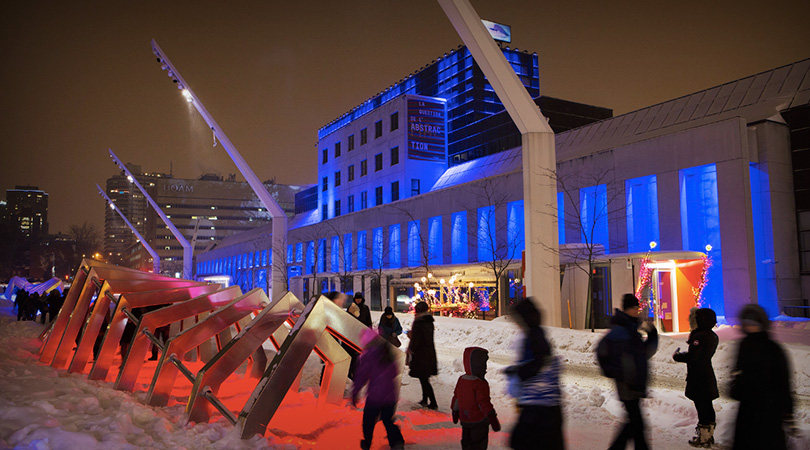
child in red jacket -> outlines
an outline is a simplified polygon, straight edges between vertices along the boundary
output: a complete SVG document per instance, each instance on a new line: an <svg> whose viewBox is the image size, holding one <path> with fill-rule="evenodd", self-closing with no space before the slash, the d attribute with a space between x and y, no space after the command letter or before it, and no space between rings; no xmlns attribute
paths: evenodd
<svg viewBox="0 0 810 450"><path fill-rule="evenodd" d="M490 391L489 384L485 379L488 351L479 347L469 347L464 350L463 362L466 373L458 379L451 404L453 423L461 421L462 431L461 445L463 450L487 450L489 426L495 431L500 431L501 427L490 399Z"/></svg>

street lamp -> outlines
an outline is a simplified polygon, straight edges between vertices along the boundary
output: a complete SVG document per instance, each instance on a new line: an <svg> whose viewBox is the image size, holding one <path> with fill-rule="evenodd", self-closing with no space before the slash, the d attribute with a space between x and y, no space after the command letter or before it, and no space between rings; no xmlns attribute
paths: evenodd
<svg viewBox="0 0 810 450"><path fill-rule="evenodd" d="M158 205L152 198L120 159L114 153L110 148L109 153L115 164L121 168L125 173L129 181L137 187L168 228L173 235L183 247L183 272L182 277L188 280L192 279L193 248L189 242L169 219Z"/></svg>
<svg viewBox="0 0 810 450"><path fill-rule="evenodd" d="M122 211L117 208L101 187L97 185L99 193L105 200L111 209L115 210L135 235L153 259L153 270L155 274L160 274L160 258L156 251L152 248L138 231L126 217Z"/></svg>
<svg viewBox="0 0 810 450"><path fill-rule="evenodd" d="M238 151L182 77L153 38L151 44L153 52L161 66L161 70L166 70L168 75L181 91L187 102L191 103L200 114L224 148L254 192L270 214L272 219L272 257L274 261L282 262L286 260L287 224L287 217L283 210L269 193ZM282 264L272 264L272 295L273 301L282 297L286 290L285 275L282 271Z"/></svg>

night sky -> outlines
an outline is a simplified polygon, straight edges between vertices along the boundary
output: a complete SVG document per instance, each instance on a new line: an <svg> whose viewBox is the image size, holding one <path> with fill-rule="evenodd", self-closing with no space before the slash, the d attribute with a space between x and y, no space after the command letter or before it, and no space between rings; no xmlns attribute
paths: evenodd
<svg viewBox="0 0 810 450"><path fill-rule="evenodd" d="M0 198L15 185L37 185L49 193L50 232L66 232L70 225L89 221L103 230L103 202L95 189L117 171L106 152L111 147L123 161L141 165L145 171L170 172L181 178L196 178L205 171L226 175L239 172L219 145L213 148L211 133L193 107L187 104L151 54L150 39L155 39L260 178L293 184L316 183L317 129L462 43L437 3L428 0L258 1L181 1L73 2L7 0L0 3L0 32L2 39L0 69ZM809 0L640 2L471 0L481 17L512 26L513 46L539 53L541 94L611 108L617 115L810 57Z"/></svg>

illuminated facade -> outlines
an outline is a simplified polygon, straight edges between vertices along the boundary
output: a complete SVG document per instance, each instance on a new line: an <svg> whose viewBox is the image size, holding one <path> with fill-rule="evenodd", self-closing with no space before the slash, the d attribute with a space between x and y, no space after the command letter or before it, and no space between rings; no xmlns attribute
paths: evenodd
<svg viewBox="0 0 810 450"><path fill-rule="evenodd" d="M810 59L557 134L558 209L564 301L571 300L570 324L579 329L587 324L586 287L577 276L582 249L589 248L595 253L593 305L596 324L603 323L624 293L636 290L642 258L656 262L655 293L670 295L672 302L688 306L699 300L722 316L733 318L744 303L759 302L772 317L785 311L801 314L799 299L810 297L810 228L807 184L810 118ZM518 294L523 228L521 149L519 145L457 164L450 162L429 188L390 199L386 183L400 181L386 158L390 148L403 145L402 126L406 122L401 111L399 128L388 135L391 116L407 97L398 96L338 126L322 129L319 164L319 200L317 208L299 214L290 223L288 259L282 263L290 276L290 289L301 299L325 290L363 291L375 310L390 304L402 307L401 298L415 294L414 285L429 272L442 279L456 274L465 282L491 287L496 283L486 262L501 259L508 267L501 282L502 300ZM234 275L247 270L245 249L233 245L200 255L197 273ZM368 128L366 145L355 141L353 150L371 173L375 169L374 156L383 154L382 175L361 188L355 171L353 181L348 182L348 139L353 133L358 140L361 129ZM679 261L701 261L704 256L712 263L704 275L692 268L690 277L703 288L699 296L683 289L671 268ZM348 212L344 199L356 194L354 186L367 193L365 207ZM376 122L384 123L381 145L374 144ZM374 190L382 185L382 202L378 206ZM341 156L334 157L335 142L341 141ZM340 187L331 181L340 169ZM569 319L567 305L563 305L564 325ZM335 214L335 200L341 200L340 214ZM448 131L451 116L448 100Z"/></svg>

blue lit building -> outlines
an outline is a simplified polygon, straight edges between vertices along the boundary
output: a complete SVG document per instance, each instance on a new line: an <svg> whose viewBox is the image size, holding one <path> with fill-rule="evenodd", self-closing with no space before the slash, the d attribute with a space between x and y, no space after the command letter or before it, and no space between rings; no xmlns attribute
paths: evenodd
<svg viewBox="0 0 810 450"><path fill-rule="evenodd" d="M625 292L633 291L638 279L641 259L649 252L666 273L666 261L693 259L708 254L713 264L707 272L703 301L721 316L734 317L742 305L757 301L773 316L785 311L796 313L810 295L810 133L810 60L805 60L612 118L589 123L556 133L559 232L561 248L564 325L569 319L566 301L570 301L571 325L581 329L587 322L587 288L578 269L584 249L595 251L593 302L596 325L604 323ZM488 134L509 118L486 95L466 113L467 97L457 71L453 89L414 91L421 81L415 74L319 130L318 186L300 195L309 201L289 223L287 261L264 261L286 267L291 290L301 299L326 290L363 291L374 310L396 304L429 272L437 279L456 275L477 287L501 286L501 303L519 294L523 225L521 147L508 132ZM446 106L446 160L409 163L408 103L419 99ZM236 275L247 270L255 280L256 246L248 249L249 241L260 247L266 235L231 246L221 246L198 257L197 275ZM522 80L531 92L537 57L520 52L532 68ZM489 262L500 259L508 267L501 279L495 281ZM467 67L463 49L457 51L458 67ZM436 79L447 80L434 62ZM668 277L653 282L668 289ZM554 115L542 108L553 126ZM676 302L690 302L691 298L672 298Z"/></svg>

